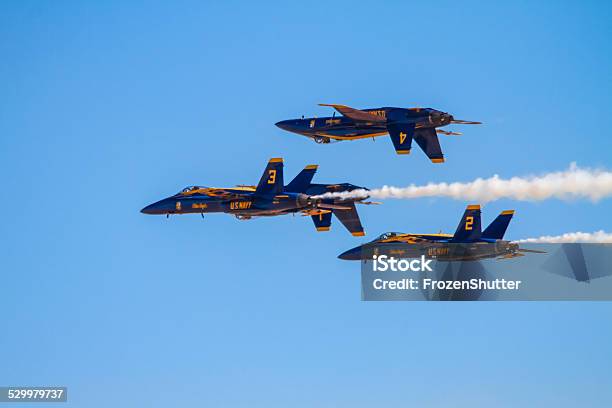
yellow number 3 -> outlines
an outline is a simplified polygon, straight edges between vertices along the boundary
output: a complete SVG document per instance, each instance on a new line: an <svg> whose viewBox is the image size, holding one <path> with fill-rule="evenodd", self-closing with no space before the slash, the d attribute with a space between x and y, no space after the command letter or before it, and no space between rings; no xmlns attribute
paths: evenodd
<svg viewBox="0 0 612 408"><path fill-rule="evenodd" d="M276 170L269 170L269 179L267 180L267 184L274 184L276 179Z"/></svg>
<svg viewBox="0 0 612 408"><path fill-rule="evenodd" d="M471 216L467 216L466 219L465 230L468 231L473 229L474 218Z"/></svg>

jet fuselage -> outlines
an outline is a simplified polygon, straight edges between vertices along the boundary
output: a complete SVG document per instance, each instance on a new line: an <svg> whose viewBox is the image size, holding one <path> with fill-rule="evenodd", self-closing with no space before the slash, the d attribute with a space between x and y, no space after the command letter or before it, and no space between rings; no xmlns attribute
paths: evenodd
<svg viewBox="0 0 612 408"><path fill-rule="evenodd" d="M272 199L263 199L250 192L228 189L222 189L226 192L231 192L235 194L231 198L213 197L207 195L206 187L192 192L180 193L154 203L142 209L144 214L181 214L228 213L233 215L245 217L254 216L269 216L299 212L311 206L311 202L306 194L288 192L274 196Z"/></svg>
<svg viewBox="0 0 612 408"><path fill-rule="evenodd" d="M375 241L358 247L353 248L339 255L339 259L350 260L364 260L371 259L375 255L385 255L397 258L417 258L424 256L428 258L446 262L455 261L475 261L489 258L510 257L515 256L519 248L518 244L509 241L501 240L488 242L484 241L477 242L461 243L438 242L432 241L419 243L399 242L379 242Z"/></svg>
<svg viewBox="0 0 612 408"><path fill-rule="evenodd" d="M414 123L416 128L434 128L449 125L453 119L452 115L430 108L414 108L410 109L390 107L380 107L382 108L364 109L362 110L380 118L381 122L356 121L346 116L335 116L331 117L292 119L279 122L275 125L284 130L312 138L320 142L327 142L331 139L340 140L350 140L381 136L388 134L387 123L401 120L404 124Z"/></svg>

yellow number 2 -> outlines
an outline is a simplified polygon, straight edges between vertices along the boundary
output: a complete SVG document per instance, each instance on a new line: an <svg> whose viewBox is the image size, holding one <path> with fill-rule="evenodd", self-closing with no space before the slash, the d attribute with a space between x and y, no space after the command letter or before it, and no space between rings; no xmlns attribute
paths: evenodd
<svg viewBox="0 0 612 408"><path fill-rule="evenodd" d="M474 220L473 216L468 216L467 218L466 216L465 230L468 231L473 229L473 226Z"/></svg>
<svg viewBox="0 0 612 408"><path fill-rule="evenodd" d="M269 170L269 179L267 180L267 184L273 184L275 183L277 171L275 170Z"/></svg>

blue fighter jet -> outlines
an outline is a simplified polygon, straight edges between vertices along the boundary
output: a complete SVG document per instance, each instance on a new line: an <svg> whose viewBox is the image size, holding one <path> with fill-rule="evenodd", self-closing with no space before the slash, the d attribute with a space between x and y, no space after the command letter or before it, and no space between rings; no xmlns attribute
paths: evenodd
<svg viewBox="0 0 612 408"><path fill-rule="evenodd" d="M462 133L443 130L437 128L452 124L481 124L481 122L468 121L455 119L451 114L429 108L407 108L385 107L359 110L344 105L332 104L320 104L320 106L331 106L344 116L338 117L334 116L318 118L306 118L286 120L276 123L279 128L308 137L319 143L329 143L333 141L354 140L389 135L398 154L410 154L413 138L433 163L444 163L444 157L439 142L437 134L452 135L458 135Z"/></svg>
<svg viewBox="0 0 612 408"><path fill-rule="evenodd" d="M334 184L315 184L311 182L318 166L314 165L306 166L286 187L283 182L283 159L274 157L269 162L257 186L243 185L227 188L195 186L186 187L178 193L142 208L141 213L158 215L185 214L193 213L200 214L220 212L234 215L237 219L246 220L256 217L301 213L302 215L311 217L318 231L330 231L332 213L336 216L352 235L361 237L365 234L354 204L376 204L365 200L369 197L362 195L358 198L327 198L325 193L338 193L358 190L369 191L365 188L348 183Z"/></svg>
<svg viewBox="0 0 612 408"><path fill-rule="evenodd" d="M481 232L481 214L480 205L468 205L454 234L423 234L388 232L383 234L376 239L368 243L348 250L338 256L342 260L360 260L369 259L374 255L384 254L398 258L416 258L424 256L442 261L472 261L490 258L506 259L523 256L523 252L543 253L540 251L519 248L519 244L502 239L513 216L514 210L503 211L485 230Z"/></svg>

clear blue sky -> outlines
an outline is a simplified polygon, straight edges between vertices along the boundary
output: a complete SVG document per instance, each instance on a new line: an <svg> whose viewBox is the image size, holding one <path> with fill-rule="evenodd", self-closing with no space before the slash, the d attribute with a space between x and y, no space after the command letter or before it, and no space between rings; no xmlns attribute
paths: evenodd
<svg viewBox="0 0 612 408"><path fill-rule="evenodd" d="M612 305L605 303L361 303L358 264L336 260L337 253L361 243L335 222L329 234L316 233L309 219L289 216L243 222L223 215L163 218L139 214L141 207L191 184L218 186L257 182L268 157L284 156L287 179L308 163L320 164L317 182L349 182L370 187L439 181L466 181L494 174L511 176L565 169L570 163L611 168L612 64L612 6L604 2L516 2L512 5L470 2L277 2L135 2L5 1L0 6L0 167L2 181L0 252L2 329L0 333L0 384L68 385L71 407L191 406L266 407L467 406L611 406ZM344 103L355 107L428 106L451 112L455 117L486 122L482 127L463 127L465 135L441 140L448 163L433 166L422 153L396 157L388 139L321 146L273 127L278 120L331 113L319 103ZM503 208L518 210L508 234L511 239L575 231L612 230L610 199L596 204L587 201L526 203L494 202L484 208L485 223ZM359 208L368 238L390 229L411 232L452 231L466 202L424 199Z"/></svg>

